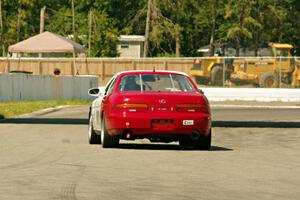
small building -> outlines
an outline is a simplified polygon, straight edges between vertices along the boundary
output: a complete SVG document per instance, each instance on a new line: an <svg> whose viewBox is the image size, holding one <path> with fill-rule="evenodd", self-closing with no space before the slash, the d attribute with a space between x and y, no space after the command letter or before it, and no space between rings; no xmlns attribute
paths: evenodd
<svg viewBox="0 0 300 200"><path fill-rule="evenodd" d="M145 37L140 35L121 35L119 38L120 43L118 44L117 49L120 57L122 57L139 58L143 56L144 46Z"/></svg>

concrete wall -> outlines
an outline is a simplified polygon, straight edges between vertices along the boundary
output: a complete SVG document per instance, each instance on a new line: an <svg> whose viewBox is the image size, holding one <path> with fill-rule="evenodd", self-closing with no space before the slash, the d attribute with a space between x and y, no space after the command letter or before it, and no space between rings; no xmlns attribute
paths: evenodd
<svg viewBox="0 0 300 200"><path fill-rule="evenodd" d="M8 101L31 100L41 100L60 99L69 100L73 99L86 100L90 100L92 99L87 93L90 88L94 87L98 87L98 77L89 75L83 76L56 76L31 75L23 74L0 74L0 102Z"/></svg>

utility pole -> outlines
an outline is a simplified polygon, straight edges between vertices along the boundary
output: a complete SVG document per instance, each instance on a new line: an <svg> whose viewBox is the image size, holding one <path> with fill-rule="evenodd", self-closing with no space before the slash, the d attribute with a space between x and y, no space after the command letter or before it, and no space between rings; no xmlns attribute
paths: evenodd
<svg viewBox="0 0 300 200"><path fill-rule="evenodd" d="M74 0L72 0L72 28L74 41L76 37L74 36L76 35L75 32L75 13Z"/></svg>
<svg viewBox="0 0 300 200"><path fill-rule="evenodd" d="M45 14L46 6L44 6L40 11L40 33L43 33L44 32L45 22Z"/></svg>
<svg viewBox="0 0 300 200"><path fill-rule="evenodd" d="M92 10L90 10L89 15L89 30L88 45L88 55L90 58L91 54L91 43L92 29L92 19L93 15Z"/></svg>
<svg viewBox="0 0 300 200"><path fill-rule="evenodd" d="M151 10L152 4L152 0L148 0L147 16L146 21L145 36L144 48L144 52L142 53L144 53L143 57L147 57L148 53L148 41L150 29Z"/></svg>
<svg viewBox="0 0 300 200"><path fill-rule="evenodd" d="M3 31L4 33L3 28L3 24L2 9L2 0L0 0L0 30L1 28L0 32L0 36L2 51L2 56L5 56L5 50L3 38Z"/></svg>
<svg viewBox="0 0 300 200"><path fill-rule="evenodd" d="M21 16L21 4L20 0L19 1L18 11L17 22L17 42L21 41L20 40L20 30L21 26L20 28L21 24L20 26Z"/></svg>
<svg viewBox="0 0 300 200"><path fill-rule="evenodd" d="M215 47L214 46L214 40L215 30L216 24L216 20L218 13L218 0L213 0L213 8L212 23L211 33L210 42L210 56L214 56Z"/></svg>
<svg viewBox="0 0 300 200"><path fill-rule="evenodd" d="M254 40L255 52L255 56L260 56L258 55L259 49L260 37L261 33L261 29L259 28L257 28L254 35ZM262 24L262 20L260 14L261 10L260 9L260 1L258 0L256 0L255 5L255 13L256 19L259 24Z"/></svg>
<svg viewBox="0 0 300 200"><path fill-rule="evenodd" d="M181 27L177 26L175 28L176 33L175 31L175 49L176 57L180 57L180 47L181 49L180 42L180 28Z"/></svg>

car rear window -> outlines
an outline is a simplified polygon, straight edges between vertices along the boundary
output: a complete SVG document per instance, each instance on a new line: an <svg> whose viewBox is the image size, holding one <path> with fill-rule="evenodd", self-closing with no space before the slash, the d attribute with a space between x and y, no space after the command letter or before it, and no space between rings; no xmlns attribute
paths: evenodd
<svg viewBox="0 0 300 200"><path fill-rule="evenodd" d="M154 91L158 92L162 91L183 92L191 92L195 91L195 90L193 86L190 82L188 78L182 75L166 74L140 74L136 75L127 75L123 76L119 85L119 90L122 91Z"/></svg>

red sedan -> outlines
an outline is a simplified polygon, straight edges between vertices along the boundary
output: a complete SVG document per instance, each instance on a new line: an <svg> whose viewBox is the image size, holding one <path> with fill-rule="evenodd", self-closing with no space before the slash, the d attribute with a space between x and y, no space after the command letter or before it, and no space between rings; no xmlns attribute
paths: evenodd
<svg viewBox="0 0 300 200"><path fill-rule="evenodd" d="M120 139L129 140L142 139L146 138L153 142L168 142L179 141L180 145L185 146L191 146L197 149L209 149L211 145L211 117L209 103L207 99L197 87L193 81L185 74L180 72L166 71L129 71L116 74L108 83L104 91L99 88L90 89L89 94L97 97L93 102L90 108L89 122L89 144L102 144L103 148L117 146Z"/></svg>

